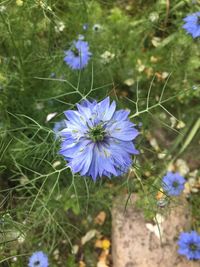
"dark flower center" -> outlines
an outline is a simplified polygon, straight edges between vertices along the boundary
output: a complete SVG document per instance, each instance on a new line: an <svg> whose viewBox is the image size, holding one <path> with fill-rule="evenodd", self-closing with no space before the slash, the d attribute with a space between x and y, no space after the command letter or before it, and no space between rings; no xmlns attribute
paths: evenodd
<svg viewBox="0 0 200 267"><path fill-rule="evenodd" d="M97 125L97 126L91 129L89 133L90 138L95 142L101 141L103 140L105 135L105 131L103 127L101 125Z"/></svg>
<svg viewBox="0 0 200 267"><path fill-rule="evenodd" d="M40 262L39 260L38 260L34 262L34 266L39 266Z"/></svg>
<svg viewBox="0 0 200 267"><path fill-rule="evenodd" d="M71 50L77 58L78 57L80 56L80 51L74 46Z"/></svg>
<svg viewBox="0 0 200 267"><path fill-rule="evenodd" d="M190 242L189 247L193 252L197 250L197 245L193 243L191 243Z"/></svg>
<svg viewBox="0 0 200 267"><path fill-rule="evenodd" d="M198 16L197 19L197 24L200 25L200 16Z"/></svg>
<svg viewBox="0 0 200 267"><path fill-rule="evenodd" d="M93 30L97 32L98 30L99 32L100 26L99 25L94 25Z"/></svg>
<svg viewBox="0 0 200 267"><path fill-rule="evenodd" d="M179 185L180 184L176 181L174 181L172 185L174 188L177 188Z"/></svg>

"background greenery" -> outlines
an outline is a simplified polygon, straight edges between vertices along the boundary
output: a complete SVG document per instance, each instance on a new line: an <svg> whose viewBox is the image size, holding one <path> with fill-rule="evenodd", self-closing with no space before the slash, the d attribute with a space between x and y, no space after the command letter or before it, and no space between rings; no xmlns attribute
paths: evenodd
<svg viewBox="0 0 200 267"><path fill-rule="evenodd" d="M81 236L94 226L94 218L102 209L107 213L107 219L103 226L96 225L102 236L110 237L111 209L112 199L119 194L137 192L144 197L146 217L152 218L156 211L155 194L159 190L161 178L170 164L175 168L177 159L182 158L186 161L191 172L197 170L195 178L199 176L199 164L200 160L199 145L200 111L199 107L200 93L199 75L200 67L199 39L194 40L182 29L183 19L187 14L199 11L200 1L134 0L111 0L103 1L75 0L71 1L57 0L31 0L17 1L5 0L0 3L0 110L1 114L0 129L0 266L26 266L28 257L36 250L44 250L49 256L52 266L80 266L79 261L83 258L87 266L95 266L99 252L92 243L86 245L75 256L71 253L73 244L79 244ZM72 175L65 167L65 163L58 153L60 140L55 140L53 129L54 123L63 119L63 111L71 108L85 97L101 100L107 95L116 100L119 107L130 108L132 119L140 128L141 134L137 141L137 146L141 153L134 161L132 172L128 176L110 179L102 179L95 183L90 179ZM83 71L73 71L63 62L64 52L69 48L71 43L80 33L88 41L93 58ZM196 183L197 192L189 192L188 197L193 216L192 227L198 230L200 226L198 187ZM114 55L105 60L102 56L107 51ZM48 120L46 115L57 112L53 119ZM55 250L59 250L59 259L55 257ZM82 29L87 23L87 30Z"/></svg>

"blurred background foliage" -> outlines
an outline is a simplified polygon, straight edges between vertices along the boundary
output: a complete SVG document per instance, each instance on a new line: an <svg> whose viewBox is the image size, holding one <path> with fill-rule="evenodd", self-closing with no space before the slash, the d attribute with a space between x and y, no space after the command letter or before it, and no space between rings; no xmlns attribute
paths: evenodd
<svg viewBox="0 0 200 267"><path fill-rule="evenodd" d="M200 1L178 0L144 0L109 0L105 1L91 0L58 1L54 0L3 0L0 5L0 115L0 159L0 208L1 254L0 258L1 266L22 266L26 258L32 251L45 248L50 255L58 247L62 253L60 259L62 266L77 266L77 258L71 254L72 245L93 225L93 216L103 209L109 214L113 197L121 193L143 192L142 187L153 198L160 185L160 180L169 163L173 164L181 155L188 162L191 172L199 168L199 140L200 60L199 39L194 40L182 30L183 18L188 14L200 10ZM138 124L142 121L141 134L137 141L141 155L134 160L133 171L128 177L115 178L111 181L102 179L95 184L88 178L74 177L65 167L65 163L58 154L59 142L55 137L53 130L54 123L63 119L63 111L74 107L74 104L86 97L102 100L107 95L116 100L119 107L129 108L134 121ZM81 38L81 34L89 44L93 59L83 71L73 71L63 61L64 53L75 39ZM198 209L199 200L194 193L189 196L192 205L193 225L198 228L200 216ZM87 266L94 266L95 258L90 247L85 249L85 254L89 253ZM102 230L103 235L110 235L110 218ZM155 213L154 204L150 201L150 215ZM16 262L12 260L12 255L21 255ZM19 244L19 237L26 240ZM53 118L49 119L49 113Z"/></svg>

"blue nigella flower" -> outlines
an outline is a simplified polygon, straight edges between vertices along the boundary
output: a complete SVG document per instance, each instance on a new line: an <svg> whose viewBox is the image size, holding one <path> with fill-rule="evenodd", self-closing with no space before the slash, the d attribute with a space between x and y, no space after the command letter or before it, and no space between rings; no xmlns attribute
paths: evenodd
<svg viewBox="0 0 200 267"><path fill-rule="evenodd" d="M163 178L162 181L162 186L164 190L165 191L171 196L178 196L183 191L185 182L186 182L184 178L177 172L176 173L168 172L167 173Z"/></svg>
<svg viewBox="0 0 200 267"><path fill-rule="evenodd" d="M54 133L55 133L55 137L56 139L60 137L60 133L62 129L64 129L67 125L66 124L66 120L62 120L58 122L55 122L53 129Z"/></svg>
<svg viewBox="0 0 200 267"><path fill-rule="evenodd" d="M78 70L82 69L87 66L88 63L92 54L90 53L89 49L88 42L84 41L79 39L78 41L74 41L72 47L67 51L65 51L65 55L64 60L73 70Z"/></svg>
<svg viewBox="0 0 200 267"><path fill-rule="evenodd" d="M41 251L37 251L36 253L35 251L29 259L29 263L28 266L31 267L47 267L49 266L48 259L47 255Z"/></svg>
<svg viewBox="0 0 200 267"><path fill-rule="evenodd" d="M85 30L85 32L88 28L88 23L84 23L86 24L83 24L83 30Z"/></svg>
<svg viewBox="0 0 200 267"><path fill-rule="evenodd" d="M83 176L91 176L95 181L97 177L107 176L111 177L112 175L117 176L127 172L132 163L131 154L137 154L139 153L134 146L133 141L139 133L134 127L134 124L128 119L129 111L125 110L116 111L116 104L114 100L110 105L110 100L109 97L98 103L95 101L91 102L86 100L80 104L77 104L77 111L70 110L65 112L64 113L68 120L66 121L67 127L60 132L63 138L60 152L68 162L67 164L71 169L73 173L79 173Z"/></svg>
<svg viewBox="0 0 200 267"><path fill-rule="evenodd" d="M194 38L200 37L200 12L195 12L197 13L194 13L190 15L189 15L183 19L186 23L183 26L183 27L187 32L187 33L192 35L193 39Z"/></svg>
<svg viewBox="0 0 200 267"><path fill-rule="evenodd" d="M196 231L193 231L189 232L182 232L179 237L178 244L179 246L178 253L187 257L188 260L199 260L200 258L200 236Z"/></svg>

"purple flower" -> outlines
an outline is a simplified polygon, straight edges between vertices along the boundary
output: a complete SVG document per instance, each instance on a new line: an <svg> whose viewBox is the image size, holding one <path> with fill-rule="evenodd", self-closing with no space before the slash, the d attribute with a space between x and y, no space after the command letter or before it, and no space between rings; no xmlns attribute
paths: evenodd
<svg viewBox="0 0 200 267"><path fill-rule="evenodd" d="M189 15L183 19L186 23L183 26L183 27L187 32L187 33L192 35L193 39L194 38L200 37L200 12L195 12L197 13L194 13L190 15Z"/></svg>
<svg viewBox="0 0 200 267"><path fill-rule="evenodd" d="M178 196L183 191L185 182L186 182L184 178L177 172L176 173L168 172L167 173L163 178L162 181L162 186L164 190L165 191L171 196Z"/></svg>
<svg viewBox="0 0 200 267"><path fill-rule="evenodd" d="M193 231L189 232L182 232L179 237L178 244L179 246L178 253L187 257L188 260L199 260L200 258L200 236L196 231Z"/></svg>
<svg viewBox="0 0 200 267"><path fill-rule="evenodd" d="M69 67L70 67L74 70L79 70L84 68L88 63L92 54L90 53L88 43L85 41L79 39L78 41L74 41L72 47L67 51L65 51L65 55L64 60Z"/></svg>
<svg viewBox="0 0 200 267"><path fill-rule="evenodd" d="M83 24L83 30L85 30L85 32L88 28L88 23L84 23L86 24Z"/></svg>
<svg viewBox="0 0 200 267"><path fill-rule="evenodd" d="M105 176L110 177L113 175L118 176L127 172L132 163L131 154L137 154L139 153L134 146L133 141L139 133L134 127L134 124L128 119L129 111L125 110L116 111L116 104L114 100L110 105L110 100L109 97L98 103L95 101L91 102L86 100L80 104L77 104L77 111L70 110L65 112L64 113L68 120L66 121L67 127L60 132L63 138L60 152L68 162L67 164L71 169L73 173L79 173L83 176L91 176L95 181L97 177Z"/></svg>
<svg viewBox="0 0 200 267"><path fill-rule="evenodd" d="M29 259L29 263L28 266L31 267L47 267L49 266L48 259L47 255L41 251L37 251L36 253L35 251Z"/></svg>

